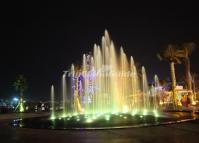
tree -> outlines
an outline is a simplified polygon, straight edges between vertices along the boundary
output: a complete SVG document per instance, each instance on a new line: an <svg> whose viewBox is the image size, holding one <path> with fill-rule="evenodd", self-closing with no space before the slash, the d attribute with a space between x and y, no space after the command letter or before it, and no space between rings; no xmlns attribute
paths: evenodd
<svg viewBox="0 0 199 143"><path fill-rule="evenodd" d="M185 67L185 73L187 88L189 91L192 91L192 79L190 69L190 61L189 57L195 48L195 43L191 43L193 42L189 43L185 43L182 45L182 49L184 52L184 57L183 55Z"/></svg>
<svg viewBox="0 0 199 143"><path fill-rule="evenodd" d="M165 50L160 54L157 55L160 60L165 60L169 62L170 63L170 67L171 77L172 85L173 101L175 105L176 99L176 91L175 93L176 83L175 68L175 64L181 64L181 60L180 59L184 56L181 50L180 51L178 45L173 44L169 44Z"/></svg>
<svg viewBox="0 0 199 143"><path fill-rule="evenodd" d="M17 110L19 107L19 111L22 112L24 111L23 100L24 93L27 89L27 82L26 78L22 75L21 74L16 77L16 81L14 82L14 86L17 92L19 93L20 97L19 103L16 108Z"/></svg>
<svg viewBox="0 0 199 143"><path fill-rule="evenodd" d="M198 86L199 88L199 78L198 74L194 73L192 73L192 77L193 87L193 93L194 97L193 98L195 102L197 99L197 94L199 90Z"/></svg>

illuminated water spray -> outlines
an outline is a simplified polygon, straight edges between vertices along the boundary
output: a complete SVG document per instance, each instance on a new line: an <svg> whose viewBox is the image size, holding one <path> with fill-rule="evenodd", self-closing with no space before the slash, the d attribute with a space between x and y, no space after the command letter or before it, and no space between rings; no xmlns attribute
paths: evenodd
<svg viewBox="0 0 199 143"><path fill-rule="evenodd" d="M66 109L67 105L66 104L66 97L67 99L66 94L66 76L65 72L62 76L62 90L63 104L63 117L65 117L67 112Z"/></svg>
<svg viewBox="0 0 199 143"><path fill-rule="evenodd" d="M94 43L93 51L88 54L83 54L82 61L82 65L71 65L70 72L63 74L62 79L62 84L63 110L62 117L73 114L80 114L91 115L93 119L100 115L105 114L130 113L135 114L141 111L144 115L151 111L157 111L159 102L158 100L159 92L157 89L158 85L158 79L155 75L155 85L151 88L148 87L146 72L144 67L142 67L141 72L139 74L135 64L132 55L129 60L122 46L118 54L115 48L113 41L111 40L107 31L105 31L104 35L101 40L101 46ZM52 111L52 117L56 116L55 115L54 110L54 89L52 85L51 89ZM90 116L88 121L92 121ZM108 120L108 117L105 119Z"/></svg>
<svg viewBox="0 0 199 143"><path fill-rule="evenodd" d="M51 119L54 119L55 117L55 98L54 87L55 86L51 85L51 109L52 107L51 112Z"/></svg>

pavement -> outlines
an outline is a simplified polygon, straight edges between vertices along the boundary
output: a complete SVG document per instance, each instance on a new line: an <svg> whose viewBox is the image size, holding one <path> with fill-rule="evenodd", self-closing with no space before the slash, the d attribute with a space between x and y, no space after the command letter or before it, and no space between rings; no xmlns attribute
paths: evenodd
<svg viewBox="0 0 199 143"><path fill-rule="evenodd" d="M16 128L9 125L10 121L15 118L20 116L27 117L34 117L44 115L39 113L35 114L29 113L22 114L8 114L0 115L0 143L80 143L78 142L85 143L190 143L199 143L199 120L175 124L147 127L136 128L126 129L102 130L94 130L90 131L82 130L52 130L38 129L20 128Z"/></svg>

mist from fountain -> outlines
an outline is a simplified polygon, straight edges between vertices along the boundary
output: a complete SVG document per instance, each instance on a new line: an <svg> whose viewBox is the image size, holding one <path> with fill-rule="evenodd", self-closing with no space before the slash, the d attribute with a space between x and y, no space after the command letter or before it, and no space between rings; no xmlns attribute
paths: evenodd
<svg viewBox="0 0 199 143"><path fill-rule="evenodd" d="M51 93L50 91L51 95L51 119L55 119L55 96L54 87L55 86L51 85Z"/></svg>
<svg viewBox="0 0 199 143"><path fill-rule="evenodd" d="M151 111L157 111L159 103L157 97L159 93L155 90L159 85L157 76L154 77L155 84L151 92L150 91L148 84L146 72L144 67L142 67L141 71L138 75L137 69L135 65L132 55L129 60L128 60L125 52L121 46L119 54L116 52L114 44L112 40L111 40L107 31L105 31L104 35L101 41L101 46L94 44L93 52L89 54L83 54L82 65L80 66L72 64L70 69L68 73L64 73L62 77L62 87L63 111L62 116L64 117L70 114L90 114L94 116L109 113L131 113L135 114L136 112L141 111L144 115ZM53 111L51 115L54 115Z"/></svg>

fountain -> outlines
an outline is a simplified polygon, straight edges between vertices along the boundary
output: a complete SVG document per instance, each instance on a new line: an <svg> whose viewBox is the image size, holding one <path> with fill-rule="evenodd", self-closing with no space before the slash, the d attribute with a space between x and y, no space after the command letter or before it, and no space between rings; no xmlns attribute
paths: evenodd
<svg viewBox="0 0 199 143"><path fill-rule="evenodd" d="M116 50L113 41L111 40L107 31L105 31L103 38L102 36L101 47L95 43L92 53L87 54L83 54L82 63L80 66L72 64L70 69L62 74L62 111L55 112L54 86L51 86L51 100L52 106L51 118L47 117L43 117L35 119L23 120L20 124L26 127L35 126L39 128L64 129L96 129L130 127L144 125L159 124L178 120L174 113L170 114L162 112L161 101L161 91L157 75L154 76L154 83L150 88L147 79L146 71L144 67L141 68L141 72L139 72L135 65L132 55L128 61L128 59L122 47L120 49L119 55ZM187 119L184 114L181 119Z"/></svg>
<svg viewBox="0 0 199 143"><path fill-rule="evenodd" d="M66 87L71 89L70 95L72 100L67 103L71 105L65 105L66 90L65 92L66 85L65 80L66 74L64 73L62 81L63 91L63 115L71 114L75 113L84 114L91 114L94 116L98 114L129 112L135 109L143 110L144 111L153 109L151 105L158 105L155 103L150 103L150 99L149 90L146 73L144 67L142 67L141 86L139 79L136 67L134 63L133 57L130 57L130 62L129 62L125 53L121 46L119 57L115 50L114 43L110 40L109 35L107 31L105 31L105 34L102 38L102 42L101 46L94 44L93 54L83 55L83 59L81 67L72 65L70 71L67 76L69 79L71 87ZM66 106L71 106L69 111L65 110ZM154 102L157 100L153 100Z"/></svg>
<svg viewBox="0 0 199 143"><path fill-rule="evenodd" d="M51 119L55 119L55 101L54 103L55 99L54 87L55 86L51 85L51 109L52 107L51 112Z"/></svg>

